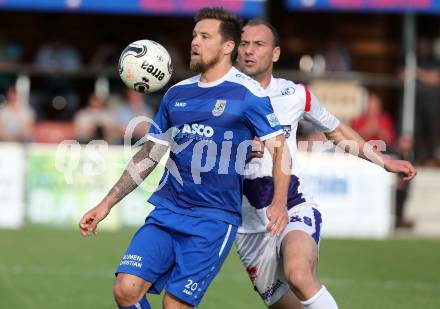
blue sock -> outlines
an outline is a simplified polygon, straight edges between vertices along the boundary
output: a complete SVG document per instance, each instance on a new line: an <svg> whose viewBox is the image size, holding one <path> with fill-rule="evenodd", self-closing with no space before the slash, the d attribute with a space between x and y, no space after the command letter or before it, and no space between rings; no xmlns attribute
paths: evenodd
<svg viewBox="0 0 440 309"><path fill-rule="evenodd" d="M133 305L127 307L123 307L119 305L118 306L119 309L151 309L151 307L148 302L146 298L144 296L143 298L139 300L139 302Z"/></svg>

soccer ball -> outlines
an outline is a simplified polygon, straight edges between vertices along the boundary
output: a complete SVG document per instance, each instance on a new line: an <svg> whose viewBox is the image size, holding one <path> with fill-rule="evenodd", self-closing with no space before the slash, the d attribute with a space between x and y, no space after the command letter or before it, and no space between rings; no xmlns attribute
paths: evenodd
<svg viewBox="0 0 440 309"><path fill-rule="evenodd" d="M173 72L171 57L165 48L158 43L150 40L139 40L128 45L123 51L120 57L118 66L119 74L123 82L130 88L142 93L147 93L157 91L167 84Z"/></svg>

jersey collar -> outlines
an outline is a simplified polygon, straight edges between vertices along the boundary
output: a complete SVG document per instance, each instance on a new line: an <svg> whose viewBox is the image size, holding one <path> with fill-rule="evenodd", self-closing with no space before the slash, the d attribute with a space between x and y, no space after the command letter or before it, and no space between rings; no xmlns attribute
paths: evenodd
<svg viewBox="0 0 440 309"><path fill-rule="evenodd" d="M207 88L216 86L224 82L231 73L231 72L236 68L232 67L231 68L224 76L217 80L211 82L205 83L200 81L201 75L199 75L198 82L198 86L202 88Z"/></svg>

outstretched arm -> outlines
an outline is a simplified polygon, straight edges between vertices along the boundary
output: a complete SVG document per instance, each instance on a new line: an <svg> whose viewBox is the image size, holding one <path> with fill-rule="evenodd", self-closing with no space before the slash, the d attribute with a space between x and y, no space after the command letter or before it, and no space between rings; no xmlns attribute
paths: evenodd
<svg viewBox="0 0 440 309"><path fill-rule="evenodd" d="M80 231L83 236L88 236L91 230L95 235L98 223L104 219L109 213L113 206L115 205L127 195L140 185L143 181L154 169L160 160L167 151L168 147L148 140L133 157L127 166L120 178L100 203L92 209L85 213L79 223Z"/></svg>
<svg viewBox="0 0 440 309"><path fill-rule="evenodd" d="M274 195L271 203L267 210L267 214L269 221L267 228L272 234L279 236L286 226L288 222L288 215L286 206L287 202L288 189L291 176L291 156L289 151L283 134L266 140L265 144L272 156L273 160L273 167Z"/></svg>
<svg viewBox="0 0 440 309"><path fill-rule="evenodd" d="M403 174L403 180L410 180L414 178L417 172L413 165L409 161L399 160L395 160L377 151L360 136L360 135L347 125L341 123L336 129L324 135L335 144L340 146L346 143L347 147L344 150L378 165L390 172ZM350 143L355 143L358 147L349 147Z"/></svg>

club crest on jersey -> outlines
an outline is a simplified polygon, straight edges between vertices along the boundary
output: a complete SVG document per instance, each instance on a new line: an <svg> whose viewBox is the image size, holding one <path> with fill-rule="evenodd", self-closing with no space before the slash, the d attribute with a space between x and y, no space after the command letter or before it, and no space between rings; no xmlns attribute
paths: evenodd
<svg viewBox="0 0 440 309"><path fill-rule="evenodd" d="M281 125L284 133L285 138L289 138L291 134L291 125Z"/></svg>
<svg viewBox="0 0 440 309"><path fill-rule="evenodd" d="M225 110L227 101L225 100L217 100L214 107L212 111L212 115L216 117L217 117L223 114L224 110Z"/></svg>

